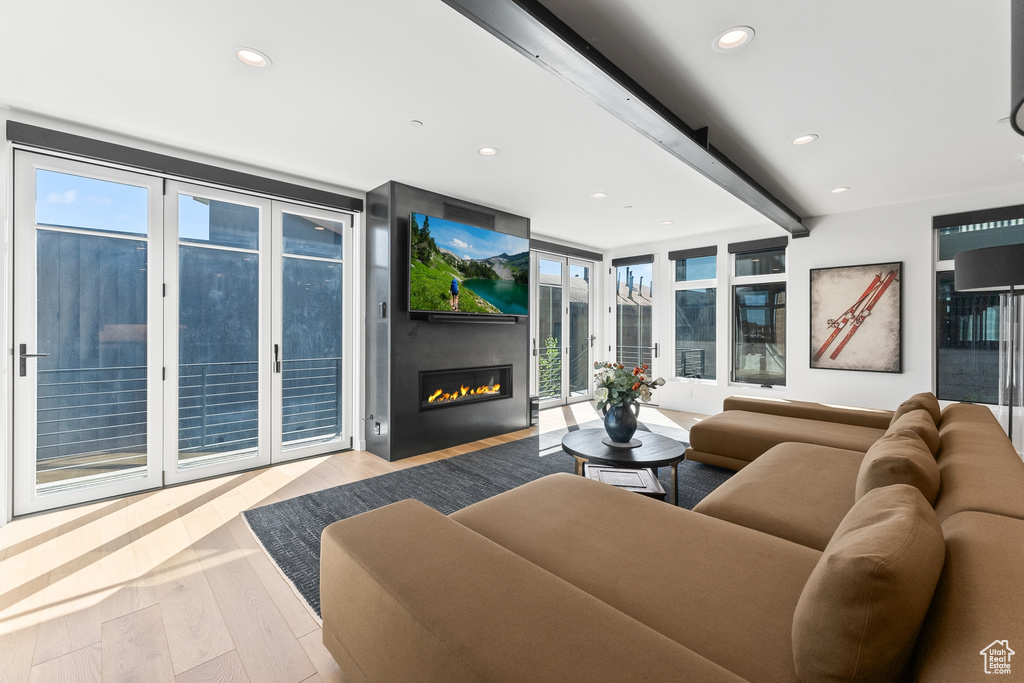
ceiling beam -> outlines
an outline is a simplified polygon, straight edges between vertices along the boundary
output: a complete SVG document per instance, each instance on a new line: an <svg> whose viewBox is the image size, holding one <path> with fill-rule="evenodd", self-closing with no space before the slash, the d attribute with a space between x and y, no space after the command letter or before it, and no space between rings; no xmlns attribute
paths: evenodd
<svg viewBox="0 0 1024 683"><path fill-rule="evenodd" d="M513 48L582 91L600 106L727 191L796 237L809 236L809 229L803 225L799 216L771 194L708 142L707 129L693 130L658 100L536 0L442 0L447 4Z"/></svg>

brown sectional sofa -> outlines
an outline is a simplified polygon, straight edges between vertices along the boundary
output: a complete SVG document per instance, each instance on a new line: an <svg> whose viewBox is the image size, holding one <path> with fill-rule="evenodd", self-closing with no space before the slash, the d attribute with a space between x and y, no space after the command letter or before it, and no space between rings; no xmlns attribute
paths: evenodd
<svg viewBox="0 0 1024 683"><path fill-rule="evenodd" d="M893 411L842 406L831 406L808 402L740 396L732 396L723 401L723 412L699 422L690 429L690 446L685 453L687 459L731 469L741 469L770 448L783 442L799 442L865 452L887 430L894 415Z"/></svg>
<svg viewBox="0 0 1024 683"><path fill-rule="evenodd" d="M866 680L987 681L980 651L995 640L1007 640L1012 649L1024 645L1024 466L987 407L955 404L943 410L936 425L926 407L889 412L889 422L925 414L939 438L935 456L915 430L887 428L864 451L790 441L770 448L690 512L570 474L552 475L446 516L409 500L330 525L323 534L321 578L324 641L349 681L727 681Z"/></svg>

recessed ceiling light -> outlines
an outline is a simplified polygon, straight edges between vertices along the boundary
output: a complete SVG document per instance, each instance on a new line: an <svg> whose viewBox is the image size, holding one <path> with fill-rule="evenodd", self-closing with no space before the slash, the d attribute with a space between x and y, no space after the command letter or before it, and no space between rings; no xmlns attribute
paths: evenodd
<svg viewBox="0 0 1024 683"><path fill-rule="evenodd" d="M603 192L596 192L591 195L591 196L596 199L602 199L606 197L607 197L607 193Z"/></svg>
<svg viewBox="0 0 1024 683"><path fill-rule="evenodd" d="M805 134L797 137L792 140L792 145L803 145L812 142L818 138L818 134Z"/></svg>
<svg viewBox="0 0 1024 683"><path fill-rule="evenodd" d="M478 149L478 154L485 156L494 156L498 154L500 150L498 148L489 146L485 146Z"/></svg>
<svg viewBox="0 0 1024 683"><path fill-rule="evenodd" d="M624 205L624 209L630 209L634 208L630 205L626 205L625 207Z"/></svg>
<svg viewBox="0 0 1024 683"><path fill-rule="evenodd" d="M713 43L713 48L717 51L728 51L739 47L751 41L755 34L754 29L747 26L735 26L724 31L717 36Z"/></svg>
<svg viewBox="0 0 1024 683"><path fill-rule="evenodd" d="M268 67L272 65L271 59L265 54L253 48L247 47L236 48L236 57L245 64L255 67Z"/></svg>
<svg viewBox="0 0 1024 683"><path fill-rule="evenodd" d="M322 226L316 225L318 226L314 226L314 230L319 231L323 231L326 229Z"/></svg>
<svg viewBox="0 0 1024 683"><path fill-rule="evenodd" d="M850 187L843 186L841 187L836 187L830 190L831 193L835 193L836 194L845 192L851 189Z"/></svg>
<svg viewBox="0 0 1024 683"><path fill-rule="evenodd" d="M422 121L418 120L410 120L409 123L410 126L415 128L419 128L423 126L424 125Z"/></svg>
<svg viewBox="0 0 1024 683"><path fill-rule="evenodd" d="M661 222L662 225L669 225L673 224L673 221L671 220L666 220Z"/></svg>

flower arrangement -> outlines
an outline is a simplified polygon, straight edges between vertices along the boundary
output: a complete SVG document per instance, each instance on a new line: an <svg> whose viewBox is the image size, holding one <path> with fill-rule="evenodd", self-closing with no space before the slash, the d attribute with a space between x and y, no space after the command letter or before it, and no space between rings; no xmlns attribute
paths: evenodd
<svg viewBox="0 0 1024 683"><path fill-rule="evenodd" d="M605 405L614 406L631 403L639 398L643 403L651 400L651 392L656 388L665 384L664 378L650 379L647 373L651 367L647 364L635 367L632 371L627 371L622 363L601 362L594 362L596 386L595 397L598 401L597 407L600 411Z"/></svg>

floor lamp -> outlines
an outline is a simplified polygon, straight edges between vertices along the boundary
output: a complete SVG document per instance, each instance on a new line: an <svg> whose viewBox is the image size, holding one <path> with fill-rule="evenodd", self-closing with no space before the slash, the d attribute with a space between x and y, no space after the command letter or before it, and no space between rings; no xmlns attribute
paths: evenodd
<svg viewBox="0 0 1024 683"><path fill-rule="evenodd" d="M1006 301L1000 312L1000 406L1004 403L1004 391L1009 409L1007 433L1012 443L1017 447L1013 426L1014 409L1020 405L1022 378L1024 362L1022 358L1021 321L1022 309L1019 295L1015 289L1024 285L1024 244L1014 244L963 251L955 255L955 290L962 291L1009 289L1008 294L1001 295L1001 300Z"/></svg>

